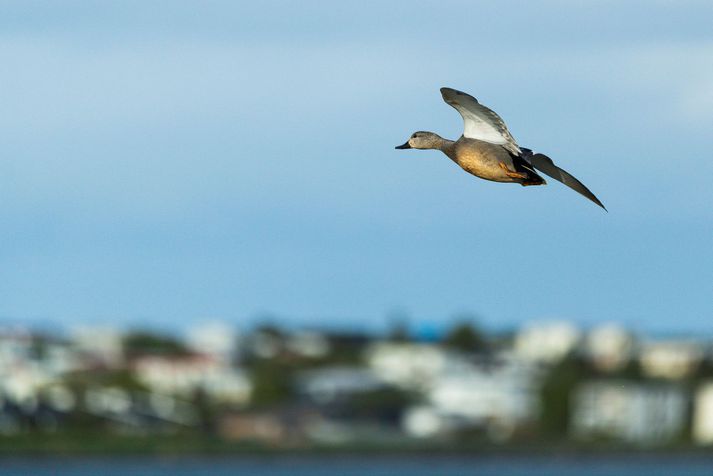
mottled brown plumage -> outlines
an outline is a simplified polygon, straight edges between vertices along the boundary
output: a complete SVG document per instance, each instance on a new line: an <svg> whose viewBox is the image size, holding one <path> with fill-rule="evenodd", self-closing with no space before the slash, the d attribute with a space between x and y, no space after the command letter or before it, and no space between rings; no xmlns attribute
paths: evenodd
<svg viewBox="0 0 713 476"><path fill-rule="evenodd" d="M425 149L437 149L442 151L465 171L477 177L496 182L517 183L524 185L537 185L547 183L521 160L500 145L461 136L456 142L444 139L432 132L416 132L402 148Z"/></svg>

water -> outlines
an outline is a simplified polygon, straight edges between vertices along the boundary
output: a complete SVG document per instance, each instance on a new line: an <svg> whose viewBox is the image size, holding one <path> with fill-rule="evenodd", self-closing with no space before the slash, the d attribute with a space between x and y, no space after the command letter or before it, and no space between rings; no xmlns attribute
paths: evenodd
<svg viewBox="0 0 713 476"><path fill-rule="evenodd" d="M553 458L541 457L504 456L490 457L402 456L351 455L347 456L312 456L216 457L187 457L183 458L127 457L8 458L0 459L0 475L65 476L305 476L542 476L558 475L579 476L651 476L666 475L713 476L713 456L672 456L638 455L634 457L569 456Z"/></svg>

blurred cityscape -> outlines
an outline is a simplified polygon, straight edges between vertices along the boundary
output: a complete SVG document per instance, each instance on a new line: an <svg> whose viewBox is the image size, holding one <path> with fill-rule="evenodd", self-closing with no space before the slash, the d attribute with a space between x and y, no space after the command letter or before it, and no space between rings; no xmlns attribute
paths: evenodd
<svg viewBox="0 0 713 476"><path fill-rule="evenodd" d="M53 334L15 326L0 327L0 449L8 450L17 439L50 435L141 436L198 435L226 442L272 448L370 447L445 446L457 444L520 445L546 441L588 445L605 444L627 447L696 446L713 444L713 342L697 338L652 338L634 334L614 323L583 330L568 322L530 323L515 331L493 335L481 331L472 320L459 321L436 338L413 339L405 326L396 326L387 336L343 331L286 330L269 324L240 332L226 323L214 322L186 331L185 337L137 330L124 332L108 327L79 327Z"/></svg>

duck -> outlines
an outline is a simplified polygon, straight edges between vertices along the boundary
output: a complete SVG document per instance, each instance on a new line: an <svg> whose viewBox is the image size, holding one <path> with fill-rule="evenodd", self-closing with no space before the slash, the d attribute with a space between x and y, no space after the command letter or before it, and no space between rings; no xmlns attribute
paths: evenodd
<svg viewBox="0 0 713 476"><path fill-rule="evenodd" d="M549 157L518 145L500 116L492 110L478 102L476 98L466 93L446 87L440 89L443 100L459 112L464 122L463 135L456 141L445 139L432 132L420 131L414 132L405 143L394 148L399 149L436 149L442 152L465 171L479 178L491 181L505 183L515 183L525 186L546 185L546 181L538 172L542 173L562 183L585 197L606 211L606 207L582 182L556 165Z"/></svg>

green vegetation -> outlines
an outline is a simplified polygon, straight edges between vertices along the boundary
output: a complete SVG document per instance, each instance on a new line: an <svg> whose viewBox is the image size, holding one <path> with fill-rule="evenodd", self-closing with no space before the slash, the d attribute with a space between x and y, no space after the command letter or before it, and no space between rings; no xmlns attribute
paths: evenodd
<svg viewBox="0 0 713 476"><path fill-rule="evenodd" d="M143 331L135 331L126 335L123 341L124 351L128 356L132 356L148 354L177 355L184 355L189 353L188 349L179 341L170 337Z"/></svg>
<svg viewBox="0 0 713 476"><path fill-rule="evenodd" d="M417 397L405 391L394 388L385 388L381 389L362 393L356 395L350 399L346 406L349 414L351 418L362 419L374 419L385 423L398 424L405 408L416 401Z"/></svg>
<svg viewBox="0 0 713 476"><path fill-rule="evenodd" d="M293 368L290 364L271 359L261 359L251 363L250 374L253 386L251 402L253 407L268 407L288 401L293 393Z"/></svg>
<svg viewBox="0 0 713 476"><path fill-rule="evenodd" d="M482 332L478 330L470 320L463 320L452 327L446 335L443 341L444 345L453 349L464 352L483 352L488 350L488 344L486 339Z"/></svg>
<svg viewBox="0 0 713 476"><path fill-rule="evenodd" d="M588 372L586 366L578 359L569 357L554 366L548 374L541 388L541 412L540 425L545 434L555 437L564 437L568 429L570 418L570 412L571 396L577 385L585 378Z"/></svg>

